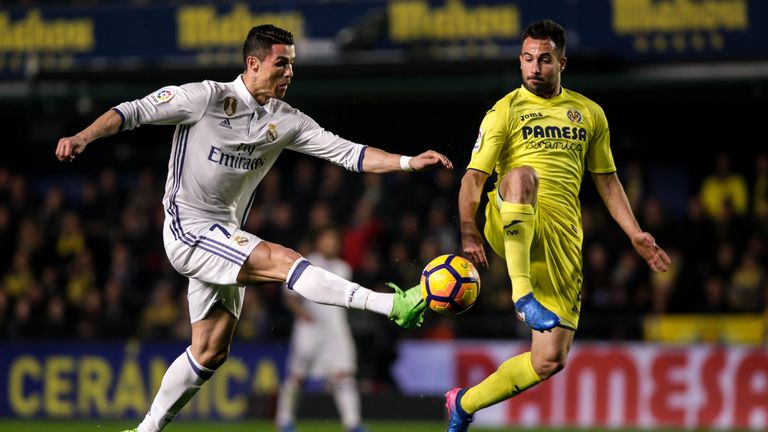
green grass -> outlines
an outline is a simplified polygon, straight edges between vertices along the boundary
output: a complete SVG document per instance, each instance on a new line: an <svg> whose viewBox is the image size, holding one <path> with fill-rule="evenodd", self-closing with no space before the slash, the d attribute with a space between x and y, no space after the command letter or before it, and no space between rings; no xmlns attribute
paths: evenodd
<svg viewBox="0 0 768 432"><path fill-rule="evenodd" d="M112 421L62 421L0 420L0 431L5 432L86 432L90 431L107 432L117 432L129 428L137 427L135 422ZM178 421L169 425L164 431L171 432L252 432L275 431L273 424L265 421L221 422L204 422ZM369 432L398 432L402 431L431 432L444 431L445 426L439 423L431 422L365 422ZM298 424L299 432L344 432L339 422L330 421L305 421ZM502 431L503 429L473 429L479 432L491 432Z"/></svg>
<svg viewBox="0 0 768 432"><path fill-rule="evenodd" d="M105 432L117 432L127 428L132 428L136 426L136 422L114 421L83 421L23 420L0 420L0 432L86 432L90 431ZM209 421L201 422L185 420L172 423L164 431L171 432L251 432L274 431L274 427L271 423L262 421L224 422L215 422ZM369 432L445 432L445 424L440 422L390 422L366 422ZM532 428L490 428L472 427L471 432L498 432L516 430L543 432L549 431L568 432L608 432L625 432L642 431L638 429L624 429ZM299 430L303 432L343 432L339 423L332 421L307 421L299 423ZM654 432L676 432L680 431L693 432L689 429L654 429Z"/></svg>

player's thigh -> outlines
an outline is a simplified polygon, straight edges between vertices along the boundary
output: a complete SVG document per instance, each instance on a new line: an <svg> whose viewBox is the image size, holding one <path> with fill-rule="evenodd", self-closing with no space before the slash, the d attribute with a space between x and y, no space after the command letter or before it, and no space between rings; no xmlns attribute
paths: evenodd
<svg viewBox="0 0 768 432"><path fill-rule="evenodd" d="M238 274L252 252L262 241L259 237L242 230L237 225L207 221L186 221L182 223L178 221L166 224L164 230L164 242L167 255L174 268L182 275L207 283L221 285L228 285L237 283Z"/></svg>
<svg viewBox="0 0 768 432"><path fill-rule="evenodd" d="M193 324L208 317L215 307L224 309L237 320L241 316L245 291L245 287L237 284L221 285L208 283L195 279L189 279L187 296L190 320Z"/></svg>
<svg viewBox="0 0 768 432"><path fill-rule="evenodd" d="M266 241L261 241L251 252L241 269L237 278L238 283L246 284L251 283L275 281L280 282L286 281L288 273L296 261L302 257L294 250L278 244Z"/></svg>

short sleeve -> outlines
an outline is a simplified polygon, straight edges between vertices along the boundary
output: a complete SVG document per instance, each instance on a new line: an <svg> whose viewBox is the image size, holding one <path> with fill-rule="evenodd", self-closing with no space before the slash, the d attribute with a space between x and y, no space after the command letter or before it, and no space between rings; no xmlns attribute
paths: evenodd
<svg viewBox="0 0 768 432"><path fill-rule="evenodd" d="M493 108L487 112L481 124L477 139L473 148L470 162L467 168L481 171L488 174L493 173L500 152L509 137L509 103L507 99L503 99L497 102Z"/></svg>
<svg viewBox="0 0 768 432"><path fill-rule="evenodd" d="M587 152L586 158L588 170L593 173L606 173L615 172L616 168L610 146L610 134L607 119L602 109L598 106L593 110L594 122L594 128Z"/></svg>

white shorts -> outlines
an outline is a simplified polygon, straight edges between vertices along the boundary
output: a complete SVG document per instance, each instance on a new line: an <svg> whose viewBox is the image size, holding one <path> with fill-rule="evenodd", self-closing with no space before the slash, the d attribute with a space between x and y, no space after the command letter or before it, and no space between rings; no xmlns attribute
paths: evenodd
<svg viewBox="0 0 768 432"><path fill-rule="evenodd" d="M214 304L220 303L239 320L244 294L244 287L238 285L236 280L242 266L252 251L262 240L258 237L242 230L234 224L220 224L209 222L185 222L183 227L172 226L167 219L164 228L164 241L166 253L172 266L181 274L189 278L188 298L191 323L204 319Z"/></svg>
<svg viewBox="0 0 768 432"><path fill-rule="evenodd" d="M300 325L295 321L291 342L290 352L287 364L287 370L290 375L304 377L323 378L340 373L347 373L354 374L356 370L356 352L353 340L348 326L341 331L322 331L327 329L315 328L311 325Z"/></svg>

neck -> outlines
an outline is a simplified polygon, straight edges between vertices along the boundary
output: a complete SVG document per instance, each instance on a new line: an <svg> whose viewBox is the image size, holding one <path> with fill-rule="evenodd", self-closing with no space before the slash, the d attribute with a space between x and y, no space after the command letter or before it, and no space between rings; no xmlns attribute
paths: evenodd
<svg viewBox="0 0 768 432"><path fill-rule="evenodd" d="M562 91L562 89L559 83L558 83L554 90L544 97L549 98L553 98L559 95Z"/></svg>
<svg viewBox="0 0 768 432"><path fill-rule="evenodd" d="M244 73L242 76L243 83L250 94L252 95L259 105L265 105L270 101L270 96L260 92L255 79L249 73Z"/></svg>

